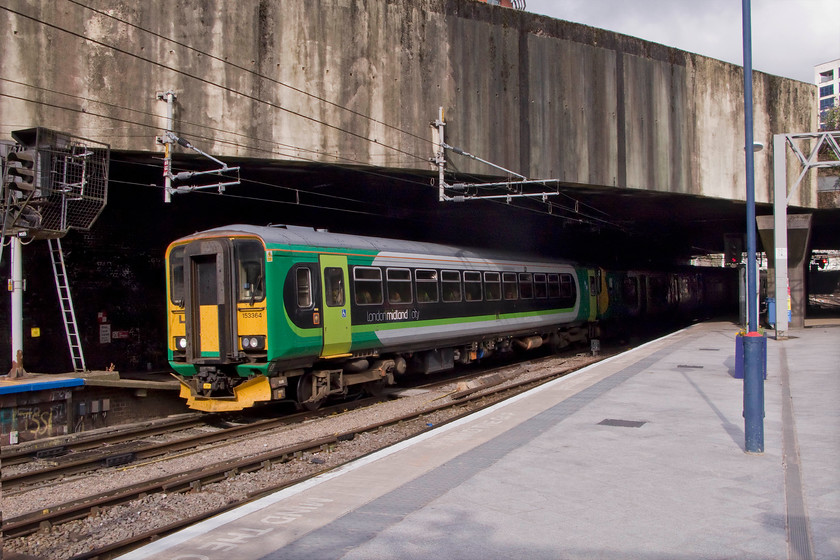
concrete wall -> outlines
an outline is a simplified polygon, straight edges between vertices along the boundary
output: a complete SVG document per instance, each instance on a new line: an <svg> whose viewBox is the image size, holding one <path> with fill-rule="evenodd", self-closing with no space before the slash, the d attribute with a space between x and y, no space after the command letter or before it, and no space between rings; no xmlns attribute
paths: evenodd
<svg viewBox="0 0 840 560"><path fill-rule="evenodd" d="M116 150L160 151L153 138L165 128L165 104L155 99L155 92L173 89L178 95L175 130L204 150L218 156L297 160L429 171L432 153L430 123L444 106L448 143L534 178L559 178L566 183L694 194L745 200L744 183L742 70L737 66L607 31L468 0L312 0L307 2L194 0L146 3L123 0L85 0L96 12L69 3L11 0L0 14L4 51L0 64L0 137L6 138L11 130L40 125L111 143ZM802 82L755 73L755 139L769 146L756 159L757 201L771 201L772 133L816 130L816 87ZM816 180L809 177L793 205L816 207ZM491 170L452 154L453 161L461 171L490 174ZM792 157L787 165L791 183L800 170Z"/></svg>

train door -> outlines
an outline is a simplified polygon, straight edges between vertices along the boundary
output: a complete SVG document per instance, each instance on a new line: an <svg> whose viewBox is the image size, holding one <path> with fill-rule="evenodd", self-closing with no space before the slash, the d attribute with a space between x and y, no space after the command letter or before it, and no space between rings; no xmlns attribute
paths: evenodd
<svg viewBox="0 0 840 560"><path fill-rule="evenodd" d="M639 311L640 315L645 316L647 315L649 296L647 276L643 274L638 275L639 287Z"/></svg>
<svg viewBox="0 0 840 560"><path fill-rule="evenodd" d="M597 270L590 269L588 272L588 296L589 312L588 321L593 322L597 319L599 314L598 303L598 289L599 285L598 280L599 275Z"/></svg>
<svg viewBox="0 0 840 560"><path fill-rule="evenodd" d="M598 305L597 316L599 319L605 317L609 307L609 295L606 270L602 268L596 268L596 280L598 284Z"/></svg>
<svg viewBox="0 0 840 560"><path fill-rule="evenodd" d="M337 356L346 354L351 349L351 321L348 289L349 285L349 276L346 256L334 255L321 255L319 259L320 265L322 305L323 344L321 357Z"/></svg>
<svg viewBox="0 0 840 560"><path fill-rule="evenodd" d="M235 309L232 292L231 247L227 240L202 240L190 244L185 252L185 283L190 287L189 292L190 296L185 303L187 350L187 360L193 363L222 364L232 362L237 352L233 309Z"/></svg>

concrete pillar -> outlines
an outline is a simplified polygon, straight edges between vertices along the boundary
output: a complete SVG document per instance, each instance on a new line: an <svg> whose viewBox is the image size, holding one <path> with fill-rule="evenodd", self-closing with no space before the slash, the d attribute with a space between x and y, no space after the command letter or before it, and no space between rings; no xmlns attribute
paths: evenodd
<svg viewBox="0 0 840 560"><path fill-rule="evenodd" d="M792 214L787 216L787 249L788 281L790 287L791 307L790 328L804 328L804 324L807 302L806 282L812 214ZM768 259L767 294L775 294L775 268L774 219L772 215L756 217L759 234ZM776 314L787 312L787 301L776 301Z"/></svg>

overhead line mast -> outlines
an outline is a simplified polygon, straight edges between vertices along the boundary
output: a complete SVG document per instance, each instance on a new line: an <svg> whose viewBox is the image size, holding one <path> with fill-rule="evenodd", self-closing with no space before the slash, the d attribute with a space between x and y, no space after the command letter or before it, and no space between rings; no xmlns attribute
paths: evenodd
<svg viewBox="0 0 840 560"><path fill-rule="evenodd" d="M504 199L508 202L514 198L541 198L543 202L547 202L547 197L560 195L559 190L531 192L525 192L523 187L527 185L538 185L559 184L559 179L542 179L530 180L525 176L450 145L444 141L444 129L445 125L443 108L439 107L439 118L429 124L433 130L433 146L436 154L430 161L438 166L438 186L440 202L462 202L473 199ZM449 184L445 182L446 152L447 148L457 154L495 168L518 179L508 181L481 183L457 183ZM507 193L499 195L492 195L476 193L467 193L467 188L505 188ZM452 196L445 194L447 190L464 193Z"/></svg>
<svg viewBox="0 0 840 560"><path fill-rule="evenodd" d="M171 203L171 194L184 193L210 188L216 188L220 194L225 191L225 187L239 185L240 181L239 174L240 167L230 167L225 163L201 150L185 139L178 136L173 132L174 104L176 97L173 91L169 90L161 93L157 93L156 98L167 103L167 129L162 137L157 137L156 141L164 146L164 167L163 171L164 183L164 203ZM195 171L172 173L172 148L174 144L190 149L218 164L220 168L204 171ZM173 181L186 181L198 176L211 175L218 175L235 171L236 180L197 185L172 186Z"/></svg>

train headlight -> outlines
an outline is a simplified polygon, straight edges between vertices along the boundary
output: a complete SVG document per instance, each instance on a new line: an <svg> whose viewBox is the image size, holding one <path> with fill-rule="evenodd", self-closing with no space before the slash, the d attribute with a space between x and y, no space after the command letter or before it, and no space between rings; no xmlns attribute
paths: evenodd
<svg viewBox="0 0 840 560"><path fill-rule="evenodd" d="M245 336L241 338L241 345L244 350L260 350L265 348L265 336Z"/></svg>
<svg viewBox="0 0 840 560"><path fill-rule="evenodd" d="M175 341L176 343L176 347L180 350L186 350L187 345L187 341L186 337L176 337Z"/></svg>

